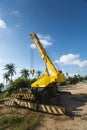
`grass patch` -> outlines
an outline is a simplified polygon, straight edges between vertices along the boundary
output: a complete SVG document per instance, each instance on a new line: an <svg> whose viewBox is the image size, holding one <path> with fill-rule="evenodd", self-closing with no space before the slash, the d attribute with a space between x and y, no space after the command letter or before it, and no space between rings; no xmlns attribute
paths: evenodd
<svg viewBox="0 0 87 130"><path fill-rule="evenodd" d="M0 99L6 98L5 97L8 95L8 91L3 91L0 95Z"/></svg>
<svg viewBox="0 0 87 130"><path fill-rule="evenodd" d="M32 129L33 130L39 123L39 121L40 117L38 113L35 113L30 116L32 117L27 117L27 118L22 120L21 124L15 127L14 130L26 130L30 129L28 130Z"/></svg>
<svg viewBox="0 0 87 130"><path fill-rule="evenodd" d="M17 116L8 116L10 117L6 116L8 117L5 116L1 118L0 119L0 130L5 130L10 127L13 127L19 123L21 123L21 118L20 118Z"/></svg>
<svg viewBox="0 0 87 130"><path fill-rule="evenodd" d="M11 97L11 94L14 94L12 93L10 93L9 88L6 90L1 92L0 95L0 99L6 98L7 97Z"/></svg>
<svg viewBox="0 0 87 130"><path fill-rule="evenodd" d="M5 117L0 118L0 130L9 130L7 129L12 130L32 130L39 124L40 118L40 114L35 112L31 112L31 114L24 117L23 117L16 115L12 116L14 115L7 116L3 116Z"/></svg>

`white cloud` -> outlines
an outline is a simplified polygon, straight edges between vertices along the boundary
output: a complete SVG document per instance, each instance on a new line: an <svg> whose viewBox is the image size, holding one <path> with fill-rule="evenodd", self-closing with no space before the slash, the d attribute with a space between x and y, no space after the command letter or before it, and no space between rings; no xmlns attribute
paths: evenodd
<svg viewBox="0 0 87 130"><path fill-rule="evenodd" d="M34 49L36 48L35 44L32 43L30 46L33 50Z"/></svg>
<svg viewBox="0 0 87 130"><path fill-rule="evenodd" d="M41 42L44 46L45 47L53 45L52 44L52 42L51 42L46 39L42 39L40 40Z"/></svg>
<svg viewBox="0 0 87 130"><path fill-rule="evenodd" d="M64 55L59 58L59 60L55 60L54 63L60 63L64 65L78 65L79 67L83 67L87 66L87 60L85 60L81 61L80 59L80 55L76 54L78 55L72 54L66 54L68 55Z"/></svg>
<svg viewBox="0 0 87 130"><path fill-rule="evenodd" d="M0 71L1 71L5 68L2 67L0 67Z"/></svg>
<svg viewBox="0 0 87 130"><path fill-rule="evenodd" d="M21 14L19 10L13 10L11 14L12 14L16 16L21 17Z"/></svg>
<svg viewBox="0 0 87 130"><path fill-rule="evenodd" d="M51 41L52 39L49 35L45 35L45 36L41 34L37 34L40 39L47 39L45 40Z"/></svg>
<svg viewBox="0 0 87 130"><path fill-rule="evenodd" d="M0 29L6 29L7 28L6 24L4 20L0 18Z"/></svg>
<svg viewBox="0 0 87 130"><path fill-rule="evenodd" d="M38 37L40 41L44 47L45 48L52 45L53 43L52 42L52 38L48 35L45 36L41 34L37 34ZM33 42L30 47L33 49L36 48L35 44Z"/></svg>

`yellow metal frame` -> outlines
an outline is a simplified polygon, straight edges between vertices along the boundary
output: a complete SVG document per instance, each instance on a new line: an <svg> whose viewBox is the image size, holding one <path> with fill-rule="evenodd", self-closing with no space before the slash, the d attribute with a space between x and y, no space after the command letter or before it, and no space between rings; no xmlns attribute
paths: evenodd
<svg viewBox="0 0 87 130"><path fill-rule="evenodd" d="M63 73L55 68L55 67L48 55L41 43L37 35L33 33L31 33L30 36L33 41L35 44L44 62L46 66L46 71L44 75L43 74L41 78L40 78L35 82L31 84L32 89L33 88L46 87L50 84L60 82L65 82L65 78Z"/></svg>

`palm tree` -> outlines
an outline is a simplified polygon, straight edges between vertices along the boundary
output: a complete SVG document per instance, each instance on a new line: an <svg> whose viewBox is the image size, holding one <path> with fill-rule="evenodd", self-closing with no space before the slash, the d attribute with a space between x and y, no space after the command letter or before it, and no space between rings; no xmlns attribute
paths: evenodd
<svg viewBox="0 0 87 130"><path fill-rule="evenodd" d="M5 70L7 70L7 72L10 77L10 81L12 82L12 77L15 73L16 75L15 67L16 66L12 63L5 65Z"/></svg>
<svg viewBox="0 0 87 130"><path fill-rule="evenodd" d="M3 83L0 83L0 93L4 87Z"/></svg>
<svg viewBox="0 0 87 130"><path fill-rule="evenodd" d="M22 77L24 78L28 78L29 76L29 70L25 68L24 67L21 71Z"/></svg>
<svg viewBox="0 0 87 130"><path fill-rule="evenodd" d="M3 77L6 81L6 86L7 84L10 80L9 78L9 74L8 73L4 73L3 76Z"/></svg>
<svg viewBox="0 0 87 130"><path fill-rule="evenodd" d="M81 75L77 74L79 75L77 75L78 81L82 81L82 79Z"/></svg>
<svg viewBox="0 0 87 130"><path fill-rule="evenodd" d="M37 77L39 78L42 73L39 69L36 73L37 73Z"/></svg>
<svg viewBox="0 0 87 130"><path fill-rule="evenodd" d="M66 73L67 79L69 76L68 72L67 71Z"/></svg>

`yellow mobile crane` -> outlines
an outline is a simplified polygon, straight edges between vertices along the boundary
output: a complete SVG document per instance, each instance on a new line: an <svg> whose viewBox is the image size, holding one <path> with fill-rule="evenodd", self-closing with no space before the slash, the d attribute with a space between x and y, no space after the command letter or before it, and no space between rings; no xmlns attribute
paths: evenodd
<svg viewBox="0 0 87 130"><path fill-rule="evenodd" d="M38 80L31 84L31 89L32 87L33 91L34 89L37 96L36 98L40 98L38 99L43 103L49 102L49 99L54 96L56 96L57 92L57 83L65 82L65 78L63 73L62 72L62 71L56 69L54 65L48 55L41 43L38 37L35 33L31 33L30 36L31 38L35 44L44 62L46 67L45 74L41 76Z"/></svg>
<svg viewBox="0 0 87 130"><path fill-rule="evenodd" d="M65 82L65 78L63 73L62 72L62 71L56 69L56 68L52 62L44 48L41 43L38 37L35 33L31 33L30 36L31 38L35 44L44 62L46 67L45 74L41 76L40 77L38 80L31 84L31 88L28 93L24 92L20 92L16 94L15 95L12 99L6 102L5 101L5 105L14 106L20 106L24 107L38 111L50 113L55 114L64 114L65 112L65 108L62 107L57 104L51 102L53 98L56 100L56 97L58 93L57 84L58 83ZM35 71L31 70L31 73L34 74L34 72Z"/></svg>

